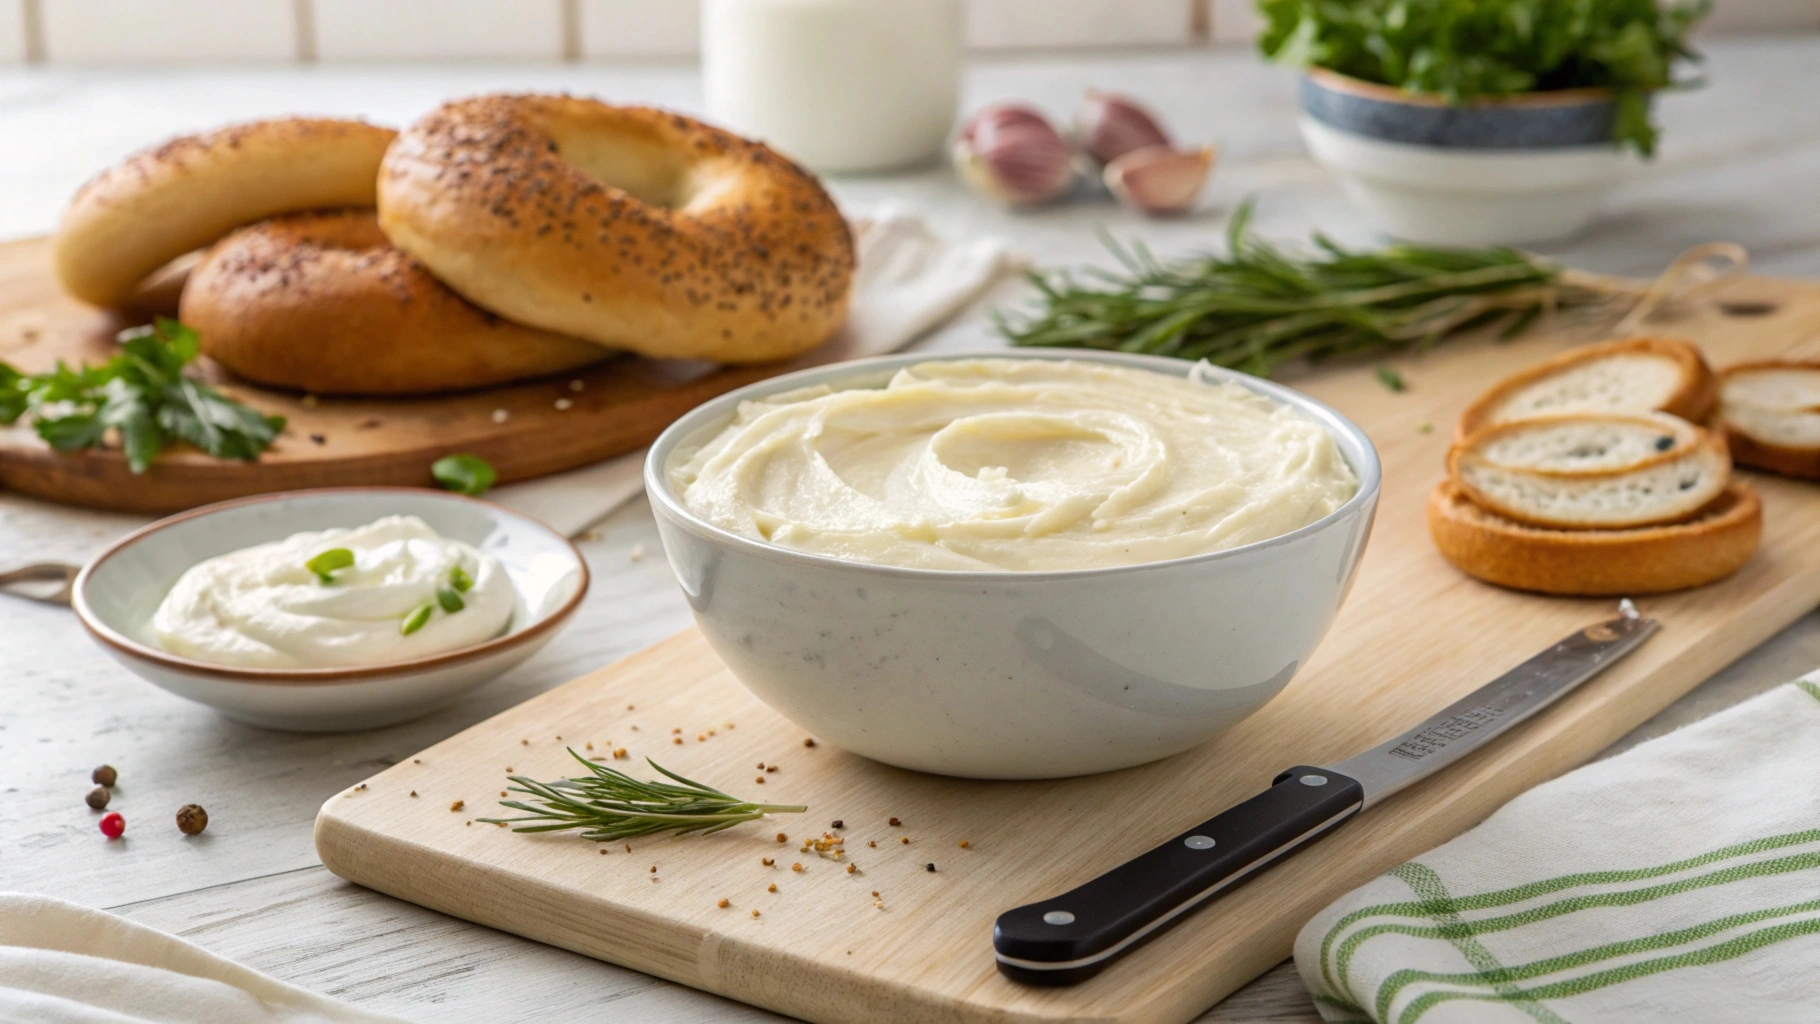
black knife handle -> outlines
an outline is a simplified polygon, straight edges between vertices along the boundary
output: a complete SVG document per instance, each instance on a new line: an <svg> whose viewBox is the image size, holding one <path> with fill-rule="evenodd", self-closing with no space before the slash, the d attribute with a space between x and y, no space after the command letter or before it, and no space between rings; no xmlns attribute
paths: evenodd
<svg viewBox="0 0 1820 1024"><path fill-rule="evenodd" d="M1154 936L1200 905L1244 882L1263 868L1344 823L1362 808L1363 790L1357 781L1326 768L1298 766L1279 775L1271 788L1061 896L1001 913L992 934L1000 971L1015 981L1043 985L1072 985L1093 976L1118 957Z"/></svg>

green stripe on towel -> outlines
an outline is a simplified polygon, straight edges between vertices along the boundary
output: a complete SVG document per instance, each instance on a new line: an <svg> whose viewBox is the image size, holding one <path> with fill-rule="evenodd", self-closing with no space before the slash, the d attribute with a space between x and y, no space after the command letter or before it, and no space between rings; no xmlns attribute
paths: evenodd
<svg viewBox="0 0 1820 1024"><path fill-rule="evenodd" d="M1580 886L1647 880L1726 860L1812 842L1820 842L1820 829L1812 829L1725 846L1693 857L1662 865L1633 869L1574 873L1472 896L1456 897L1451 906L1457 911L1491 909ZM1365 907L1342 916L1330 929L1322 940L1320 960L1323 978L1334 991L1344 988L1332 970L1332 945L1346 929L1358 921L1379 916L1433 917L1423 902L1404 901Z"/></svg>

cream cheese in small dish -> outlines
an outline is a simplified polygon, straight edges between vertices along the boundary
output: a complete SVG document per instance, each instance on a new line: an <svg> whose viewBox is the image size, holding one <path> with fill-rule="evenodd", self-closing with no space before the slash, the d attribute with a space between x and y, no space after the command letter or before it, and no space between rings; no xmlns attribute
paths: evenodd
<svg viewBox="0 0 1820 1024"><path fill-rule="evenodd" d="M208 559L186 570L160 605L152 621L153 636L165 651L204 662L256 668L320 668L376 666L468 648L498 636L512 619L514 592L497 559L461 541L445 538L417 516L390 515L360 527L303 532Z"/></svg>

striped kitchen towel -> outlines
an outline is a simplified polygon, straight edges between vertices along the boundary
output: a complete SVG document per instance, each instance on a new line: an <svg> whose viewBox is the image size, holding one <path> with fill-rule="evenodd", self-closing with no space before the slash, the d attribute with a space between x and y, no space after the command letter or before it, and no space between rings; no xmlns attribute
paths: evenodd
<svg viewBox="0 0 1820 1024"><path fill-rule="evenodd" d="M1535 788L1509 803L1477 828L1346 895L1307 923L1294 946L1297 967L1326 1021L1394 1024L1737 1022L1787 1024L1820 1022L1820 711L1820 671L1700 722Z"/></svg>

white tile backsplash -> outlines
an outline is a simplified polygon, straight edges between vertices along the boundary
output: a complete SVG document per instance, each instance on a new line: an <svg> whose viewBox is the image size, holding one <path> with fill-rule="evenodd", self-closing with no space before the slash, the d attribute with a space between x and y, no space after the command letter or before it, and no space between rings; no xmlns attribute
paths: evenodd
<svg viewBox="0 0 1820 1024"><path fill-rule="evenodd" d="M1712 13L1701 25L1700 31L1704 33L1740 33L1797 30L1813 31L1820 28L1820 0L1715 0Z"/></svg>
<svg viewBox="0 0 1820 1024"><path fill-rule="evenodd" d="M38 0L47 61L160 63L180 68L197 60L288 61L296 58L296 14L291 0Z"/></svg>
<svg viewBox="0 0 1820 1024"><path fill-rule="evenodd" d="M700 27L700 0L579 0L580 54L588 58L623 56L689 56L698 52Z"/></svg>
<svg viewBox="0 0 1820 1024"><path fill-rule="evenodd" d="M24 0L0 0L0 65L23 62L27 54L25 29Z"/></svg>
<svg viewBox="0 0 1820 1024"><path fill-rule="evenodd" d="M494 58L556 60L564 55L562 0L310 0L314 10L314 31L317 56L322 61L403 59L408 60ZM646 0L655 6L667 0Z"/></svg>
<svg viewBox="0 0 1820 1024"><path fill-rule="evenodd" d="M1253 45L1265 20L1257 13L1254 0L1211 0L1210 24L1212 41L1221 44Z"/></svg>
<svg viewBox="0 0 1820 1024"><path fill-rule="evenodd" d="M967 41L970 46L983 49L1163 45L1182 45L1194 42L1191 0L967 0Z"/></svg>

